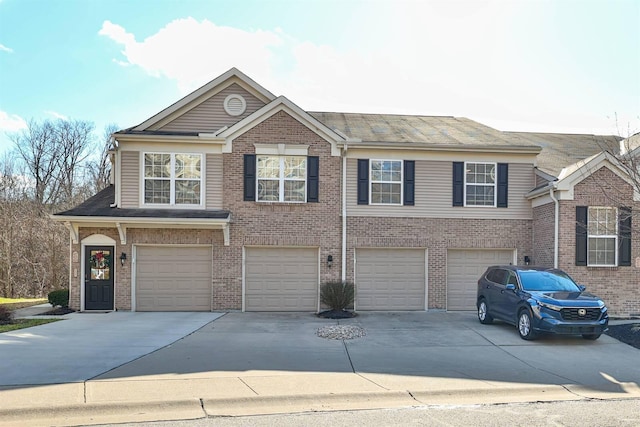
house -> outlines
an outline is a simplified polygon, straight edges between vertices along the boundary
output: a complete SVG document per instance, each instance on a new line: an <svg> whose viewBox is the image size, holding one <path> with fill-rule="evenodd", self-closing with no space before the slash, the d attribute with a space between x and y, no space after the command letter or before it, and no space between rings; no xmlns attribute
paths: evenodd
<svg viewBox="0 0 640 427"><path fill-rule="evenodd" d="M348 280L356 282L355 310L475 310L476 280L488 265L502 263L557 265L609 300L613 311L624 314L640 313L640 298L636 292L640 277L640 240L627 230L629 209L639 210L638 200L612 156L601 153L603 144L619 144L619 138L502 132L465 118L305 111L283 96L276 96L234 68L136 126L114 133L112 185L73 209L51 216L70 230L70 307L80 310L174 311L178 310L319 311L319 284L329 280ZM619 218L620 235L610 236L616 244L592 247L597 235L590 222L577 233L576 221L583 223L586 218L601 215ZM622 189L625 205L611 205L596 188L602 181ZM585 229L589 248L585 264L584 253Z"/></svg>

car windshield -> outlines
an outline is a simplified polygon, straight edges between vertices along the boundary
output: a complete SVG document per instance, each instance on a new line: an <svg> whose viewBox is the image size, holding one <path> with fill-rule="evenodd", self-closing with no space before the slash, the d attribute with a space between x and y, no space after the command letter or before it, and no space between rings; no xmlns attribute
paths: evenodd
<svg viewBox="0 0 640 427"><path fill-rule="evenodd" d="M522 286L525 291L555 291L580 292L579 288L571 278L565 274L561 272L531 270L527 271L519 271Z"/></svg>

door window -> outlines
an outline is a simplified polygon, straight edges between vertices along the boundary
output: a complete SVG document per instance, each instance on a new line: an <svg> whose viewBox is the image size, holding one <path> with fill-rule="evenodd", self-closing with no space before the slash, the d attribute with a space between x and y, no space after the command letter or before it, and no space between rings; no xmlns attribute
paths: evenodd
<svg viewBox="0 0 640 427"><path fill-rule="evenodd" d="M109 280L111 275L110 273L111 257L112 256L111 251L107 250L91 250L89 259L90 269L90 280Z"/></svg>

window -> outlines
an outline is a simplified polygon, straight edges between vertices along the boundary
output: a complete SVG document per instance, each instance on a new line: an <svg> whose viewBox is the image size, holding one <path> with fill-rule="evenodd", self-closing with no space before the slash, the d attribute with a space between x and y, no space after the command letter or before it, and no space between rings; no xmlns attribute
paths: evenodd
<svg viewBox="0 0 640 427"><path fill-rule="evenodd" d="M618 216L617 209L612 207L588 207L587 231L588 235L587 244L587 265L594 266L615 266L617 257L616 254L618 235Z"/></svg>
<svg viewBox="0 0 640 427"><path fill-rule="evenodd" d="M467 162L465 165L465 206L496 206L495 198L496 192L496 163L473 163Z"/></svg>
<svg viewBox="0 0 640 427"><path fill-rule="evenodd" d="M381 160L357 159L357 205L394 205L415 206L415 160Z"/></svg>
<svg viewBox="0 0 640 427"><path fill-rule="evenodd" d="M402 161L378 160L370 160L370 196L371 204L402 204Z"/></svg>
<svg viewBox="0 0 640 427"><path fill-rule="evenodd" d="M303 156L267 156L259 155L257 158L257 201L285 202L306 202L307 157Z"/></svg>
<svg viewBox="0 0 640 427"><path fill-rule="evenodd" d="M192 206L201 204L202 170L202 154L151 153L144 153L144 203L147 204Z"/></svg>

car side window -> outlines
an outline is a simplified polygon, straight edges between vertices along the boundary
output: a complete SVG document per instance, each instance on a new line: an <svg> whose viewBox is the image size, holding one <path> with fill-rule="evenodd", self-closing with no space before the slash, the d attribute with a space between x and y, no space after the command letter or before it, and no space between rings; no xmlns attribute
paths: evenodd
<svg viewBox="0 0 640 427"><path fill-rule="evenodd" d="M492 282L498 284L504 284L505 272L504 270L500 269L494 269L487 274L487 279Z"/></svg>
<svg viewBox="0 0 640 427"><path fill-rule="evenodd" d="M506 284L511 284L516 286L517 288L518 284L516 274L510 271L509 270L507 279Z"/></svg>

